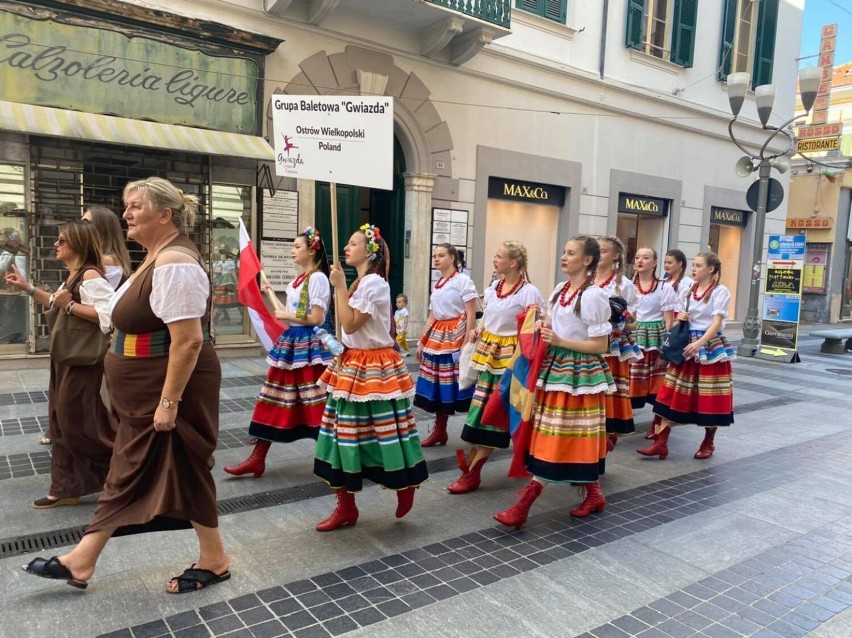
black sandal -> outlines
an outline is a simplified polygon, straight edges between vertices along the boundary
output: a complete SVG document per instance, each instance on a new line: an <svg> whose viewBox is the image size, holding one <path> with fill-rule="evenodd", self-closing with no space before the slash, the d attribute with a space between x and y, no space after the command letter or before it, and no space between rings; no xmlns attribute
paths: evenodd
<svg viewBox="0 0 852 638"><path fill-rule="evenodd" d="M167 589L167 593L174 594L183 594L198 591L211 585L229 580L231 576L230 572L226 571L220 575L210 570L197 568L193 565L187 569L179 576L172 577L171 581L177 581L178 585L178 589L174 591Z"/></svg>
<svg viewBox="0 0 852 638"><path fill-rule="evenodd" d="M40 577L50 579L65 580L67 584L73 587L85 590L88 586L88 582L75 579L69 570L55 556L48 559L38 557L34 559L28 564L21 567L26 572Z"/></svg>

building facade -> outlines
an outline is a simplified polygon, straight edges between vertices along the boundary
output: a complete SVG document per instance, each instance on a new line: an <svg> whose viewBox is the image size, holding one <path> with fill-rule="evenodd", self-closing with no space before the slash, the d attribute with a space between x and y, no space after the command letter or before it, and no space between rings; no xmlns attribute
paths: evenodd
<svg viewBox="0 0 852 638"><path fill-rule="evenodd" d="M804 152L793 161L786 234L805 234L806 241L801 317L803 321L826 323L852 321L852 195L852 161L852 63L834 66L825 126L832 133L815 139L817 145L835 141L838 149L830 151ZM813 123L809 120L804 129L811 129Z"/></svg>
<svg viewBox="0 0 852 638"><path fill-rule="evenodd" d="M230 208L212 200L204 238L211 250L226 243L236 216L248 220L265 266L286 279L288 264L281 245L311 223L330 234L329 184L277 177L262 142L276 136L270 105L274 94L305 95L362 94L394 96L394 188L388 191L337 185L338 227L343 240L365 220L381 226L392 251L391 287L411 298L412 334L417 334L427 318L432 244L447 240L466 250L467 264L480 290L491 280L493 254L501 240L518 239L529 247L531 280L547 294L560 279L559 258L565 241L577 232L620 235L631 256L639 246L652 246L660 255L677 246L690 257L710 246L722 255L724 280L735 295L734 320L745 316L750 271L753 222L744 197L750 181L736 176L733 168L739 153L728 137L729 110L724 76L733 71L751 71L757 84L776 84L778 119L792 116L796 77L796 61L776 53L776 43L799 42L803 0L730 0L700 3L695 0L613 0L599 4L566 0L312 0L236 0L196 1L144 2L169 23L169 38L182 26L208 46L203 33L215 33L239 60L249 57L258 65L257 120L227 129L241 144L251 141L254 154L236 159L207 150L172 159L184 170L192 164L206 176L201 188L209 199L225 187ZM87 195L86 156L100 152L110 166L121 165L109 157L119 150L142 158L159 154L137 140L70 141L21 124L13 131L0 119L0 163L21 179L0 180L18 198L9 210L27 220L29 246L49 244L43 222L52 211L40 201L57 186L35 187L33 179L46 146L55 155L67 144L81 144L82 195L73 185L75 213ZM109 112L129 122L176 127L164 144L195 131L218 138L228 126L202 121L173 121L160 112L164 98L148 99L142 112ZM757 148L764 141L750 95L736 129L738 137ZM766 233L783 233L786 206L768 214ZM34 352L44 346L31 338L29 345L4 346ZM245 321L235 328L233 339L249 338ZM132 28L161 34L162 27L134 23ZM196 69L200 63L182 59L172 67ZM54 158L48 168L61 174L64 158ZM81 106L53 103L50 108L64 112ZM33 105L32 101L0 96L9 102ZM233 69L232 77L251 75L244 69ZM130 176L120 173L111 183L119 184ZM207 31L189 29L197 22Z"/></svg>

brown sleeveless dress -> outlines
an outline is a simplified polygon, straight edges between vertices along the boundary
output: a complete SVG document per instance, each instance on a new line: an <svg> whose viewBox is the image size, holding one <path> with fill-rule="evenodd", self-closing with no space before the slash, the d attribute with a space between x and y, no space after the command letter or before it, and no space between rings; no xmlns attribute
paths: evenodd
<svg viewBox="0 0 852 638"><path fill-rule="evenodd" d="M169 359L167 326L153 314L150 304L154 266L140 275L125 292L114 308L112 316L115 332L111 349L106 358L106 372L112 405L119 421L110 471L92 522L86 533L113 529L115 535L190 528L192 521L207 527L218 527L215 481L211 473L218 436L221 371L218 358L209 339L204 342L179 404L175 429L158 433L153 426L154 413L160 402ZM180 234L168 247L179 246L197 252L194 242ZM201 323L206 327L210 314L210 297ZM172 290L169 294L181 296L182 290Z"/></svg>
<svg viewBox="0 0 852 638"><path fill-rule="evenodd" d="M100 394L104 370L103 360L92 366L73 366L59 365L51 359L48 399L48 429L47 436L51 439L52 447L50 495L57 498L80 497L102 491L109 468L115 435L115 424L110 420L108 412ZM76 303L81 303L80 290L83 279L82 271L68 290Z"/></svg>

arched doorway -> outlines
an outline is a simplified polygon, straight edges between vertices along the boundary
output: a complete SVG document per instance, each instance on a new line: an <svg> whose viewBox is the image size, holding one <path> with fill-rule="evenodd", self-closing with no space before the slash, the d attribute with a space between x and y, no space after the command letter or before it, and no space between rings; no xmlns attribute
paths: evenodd
<svg viewBox="0 0 852 638"><path fill-rule="evenodd" d="M337 184L337 190L339 259L343 262L343 248L353 232L366 223L371 223L379 227L388 245L391 256L391 266L389 276L392 298L405 290L403 261L405 238L405 208L404 175L406 171L405 157L399 139L394 136L393 190L385 190ZM330 187L329 182L316 182L315 215L316 225L323 237L331 238L331 222ZM347 268L347 276L350 281L355 277ZM331 244L327 242L327 248L331 251Z"/></svg>

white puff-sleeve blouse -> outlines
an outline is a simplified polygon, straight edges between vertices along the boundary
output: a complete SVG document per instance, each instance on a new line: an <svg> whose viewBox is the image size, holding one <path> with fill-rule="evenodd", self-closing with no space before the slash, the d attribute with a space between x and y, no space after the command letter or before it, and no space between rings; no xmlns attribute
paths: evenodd
<svg viewBox="0 0 852 638"><path fill-rule="evenodd" d="M613 279L606 287L601 289L605 291L608 296L621 296L627 303L627 309L630 314L635 317L638 303L638 294L635 286L629 278L622 277L620 284L617 282L617 278Z"/></svg>
<svg viewBox="0 0 852 638"><path fill-rule="evenodd" d="M638 301L635 315L638 322L655 322L663 320L663 291L665 287L663 281L657 281L655 289L651 292L643 295L637 288Z"/></svg>
<svg viewBox="0 0 852 638"><path fill-rule="evenodd" d="M361 279L349 302L350 307L370 316L368 320L362 327L351 335L342 329L342 340L345 346L357 349L372 349L392 347L394 342L390 335L391 323L391 304L389 284L378 274L368 274Z"/></svg>
<svg viewBox="0 0 852 638"><path fill-rule="evenodd" d="M331 294L330 284L328 278L321 272L314 272L307 278L307 282L301 281L298 287L292 286L296 280L290 282L285 292L288 310L295 313L298 307L299 301L303 287L308 284L308 307L305 311L310 312L311 307L317 306L321 308L325 314L328 310Z"/></svg>
<svg viewBox="0 0 852 638"><path fill-rule="evenodd" d="M441 321L456 318L465 313L465 303L478 298L478 293L474 283L468 276L459 272L451 277L440 289L433 286L430 302L430 310L436 320Z"/></svg>
<svg viewBox="0 0 852 638"><path fill-rule="evenodd" d="M662 304L663 311L668 311L679 312L683 310L686 297L689 293L694 282L690 277L684 275L677 283L677 290L674 286L671 281L666 281L664 285Z"/></svg>
<svg viewBox="0 0 852 638"><path fill-rule="evenodd" d="M709 328L715 316L722 315L722 322L719 329L723 330L726 324L726 320L729 316L729 307L731 300L731 294L728 288L718 283L711 291L709 300L703 299L697 302L690 298L688 312L689 316L690 330L705 331Z"/></svg>
<svg viewBox="0 0 852 638"><path fill-rule="evenodd" d="M603 289L595 285L588 287L567 306L563 306L559 300L559 296L565 284L564 282L556 287L550 298L555 300L550 309L550 321L554 332L563 339L582 340L609 335L612 327L609 321L611 313L609 302L609 294ZM579 317L574 311L578 299L582 299Z"/></svg>
<svg viewBox="0 0 852 638"><path fill-rule="evenodd" d="M497 296L496 289L498 282L494 282L485 292L484 297L485 304L484 321L484 330L499 336L512 336L517 334L517 315L532 305L537 305L543 310L547 307L539 289L527 281L516 293L503 298Z"/></svg>
<svg viewBox="0 0 852 638"><path fill-rule="evenodd" d="M109 310L110 301L115 294L113 287L105 278L100 277L83 281L80 286L80 296L81 302L85 305L93 307L97 311L99 327L103 333L108 334L111 328L111 316Z"/></svg>

